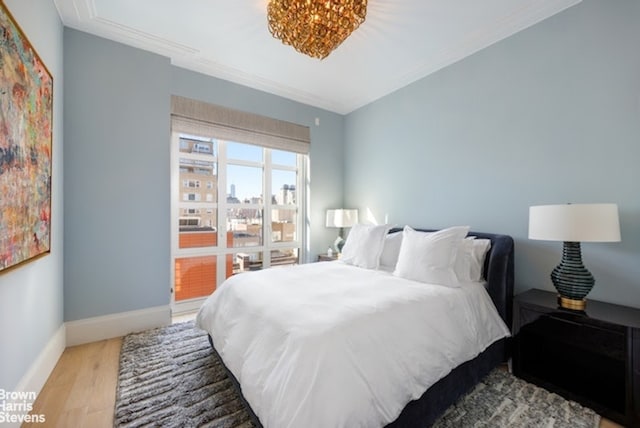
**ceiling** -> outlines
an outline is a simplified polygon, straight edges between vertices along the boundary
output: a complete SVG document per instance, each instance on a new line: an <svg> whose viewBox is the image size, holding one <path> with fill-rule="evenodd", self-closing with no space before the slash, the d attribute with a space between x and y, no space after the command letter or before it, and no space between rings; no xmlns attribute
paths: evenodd
<svg viewBox="0 0 640 428"><path fill-rule="evenodd" d="M369 0L366 21L340 46L324 60L309 58L273 38L268 31L266 13L267 0L54 0L64 25L79 30L169 57L174 65L237 83L341 114L348 113L563 10L582 0Z"/></svg>

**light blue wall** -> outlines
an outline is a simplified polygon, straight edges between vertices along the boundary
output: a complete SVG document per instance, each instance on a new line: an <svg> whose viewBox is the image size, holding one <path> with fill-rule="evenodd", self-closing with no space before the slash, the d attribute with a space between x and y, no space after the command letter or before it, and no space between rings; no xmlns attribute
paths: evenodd
<svg viewBox="0 0 640 428"><path fill-rule="evenodd" d="M63 110L63 28L53 2L49 0L6 0L5 3L54 78L52 198L52 220L51 253L43 257L0 274L0 389L12 391L63 323Z"/></svg>
<svg viewBox="0 0 640 428"><path fill-rule="evenodd" d="M341 205L343 116L172 66L166 58L71 29L65 28L65 124L66 134L65 157L67 161L65 169L65 317L67 321L170 304L170 160L169 156L170 96L174 94L310 126L312 142L310 158L311 182L311 257L320 252L333 240L333 234L323 226L324 210ZM320 118L320 126L315 126L315 117Z"/></svg>
<svg viewBox="0 0 640 428"><path fill-rule="evenodd" d="M65 63L65 175L65 272L64 313L67 321L163 305L168 305L170 296L169 207L169 102L170 64L167 58L129 47L65 27L64 33Z"/></svg>
<svg viewBox="0 0 640 428"><path fill-rule="evenodd" d="M548 275L561 258L561 244L527 240L528 206L537 204L611 202L619 204L622 242L609 244L583 243L584 260L597 282L589 298L640 307L640 135L640 2L633 0L588 0L348 115L345 122L345 201L370 213L376 220L394 223L430 227L470 224L472 229L509 234L516 239L516 291L537 287L553 290Z"/></svg>

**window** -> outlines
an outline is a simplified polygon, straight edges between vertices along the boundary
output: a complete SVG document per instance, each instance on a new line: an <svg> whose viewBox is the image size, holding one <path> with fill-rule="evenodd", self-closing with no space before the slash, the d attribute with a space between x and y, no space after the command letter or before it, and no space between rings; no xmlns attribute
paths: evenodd
<svg viewBox="0 0 640 428"><path fill-rule="evenodd" d="M179 225L181 229L183 229L190 226L195 227L199 226L200 222L200 218L198 217L191 217L193 218L185 217L181 217L179 220Z"/></svg>
<svg viewBox="0 0 640 428"><path fill-rule="evenodd" d="M181 196L183 196L183 200L188 201L199 201L201 200L201 196L200 194L192 193L185 193Z"/></svg>
<svg viewBox="0 0 640 428"><path fill-rule="evenodd" d="M217 116L200 121L192 117L185 117L185 111L194 116L218 112L222 108L172 96L172 184L172 212L178 213L173 217L172 249L174 288L174 310L188 310L190 303L197 307L226 277L244 272L268 267L299 263L305 245L303 229L305 208L302 202L306 200L300 192L305 182L308 145L308 128L234 111L228 111L219 117L239 117L241 123L232 126L214 125ZM286 137L275 137L278 127L291 128L303 135L289 144ZM257 126L257 131L248 129L248 122ZM189 108L184 109L181 103L187 103ZM199 109L205 112L193 114Z"/></svg>
<svg viewBox="0 0 640 428"><path fill-rule="evenodd" d="M200 186L200 181L198 180L183 180L183 187L190 188L199 188ZM187 171L185 168L185 172Z"/></svg>

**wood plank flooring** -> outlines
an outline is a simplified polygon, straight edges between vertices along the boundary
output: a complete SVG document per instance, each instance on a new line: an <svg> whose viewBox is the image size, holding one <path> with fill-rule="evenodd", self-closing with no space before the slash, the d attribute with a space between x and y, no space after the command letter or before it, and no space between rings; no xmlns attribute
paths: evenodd
<svg viewBox="0 0 640 428"><path fill-rule="evenodd" d="M46 415L46 424L23 424L23 427L58 427L62 428L87 427L97 428L104 427L113 427L113 418L119 363L119 358L122 341L121 337L68 348L64 352L35 402L32 413ZM621 428L621 426L603 418L599 428Z"/></svg>
<svg viewBox="0 0 640 428"><path fill-rule="evenodd" d="M66 428L83 427L112 427L119 362L122 338L116 338L88 344L66 348L34 404L31 414L43 414L46 419L45 424L23 424L23 427L62 427Z"/></svg>

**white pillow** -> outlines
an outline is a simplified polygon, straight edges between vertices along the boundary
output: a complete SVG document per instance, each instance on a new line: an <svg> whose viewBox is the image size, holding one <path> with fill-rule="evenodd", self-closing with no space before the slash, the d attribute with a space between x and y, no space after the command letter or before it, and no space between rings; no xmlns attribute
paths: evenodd
<svg viewBox="0 0 640 428"><path fill-rule="evenodd" d="M456 255L461 244L469 229L469 226L458 226L445 229L432 233L416 231L408 226L404 226L402 242L400 252L394 275L407 279L426 283L442 285L458 288L459 284L454 269Z"/></svg>
<svg viewBox="0 0 640 428"><path fill-rule="evenodd" d="M467 237L469 238L463 239L459 246L454 265L454 271L456 276L458 280L466 282L471 281L471 255L473 251L473 241L475 237Z"/></svg>
<svg viewBox="0 0 640 428"><path fill-rule="evenodd" d="M351 229L344 245L340 260L348 264L368 269L376 269L378 268L385 238L390 228L390 225L370 225L356 224Z"/></svg>
<svg viewBox="0 0 640 428"><path fill-rule="evenodd" d="M483 271L485 259L486 255L489 250L491 246L491 241L488 239L473 239L473 244L472 251L470 255L470 277L471 281L483 281Z"/></svg>
<svg viewBox="0 0 640 428"><path fill-rule="evenodd" d="M491 243L490 239L477 239L472 236L463 240L460 245L454 266L454 271L459 281L471 281L478 282L483 280L482 276L485 257L490 247Z"/></svg>
<svg viewBox="0 0 640 428"><path fill-rule="evenodd" d="M403 232L395 232L390 234L387 234L384 241L383 248L380 258L380 268L384 270L390 271L394 270L397 263L400 251L402 240Z"/></svg>

